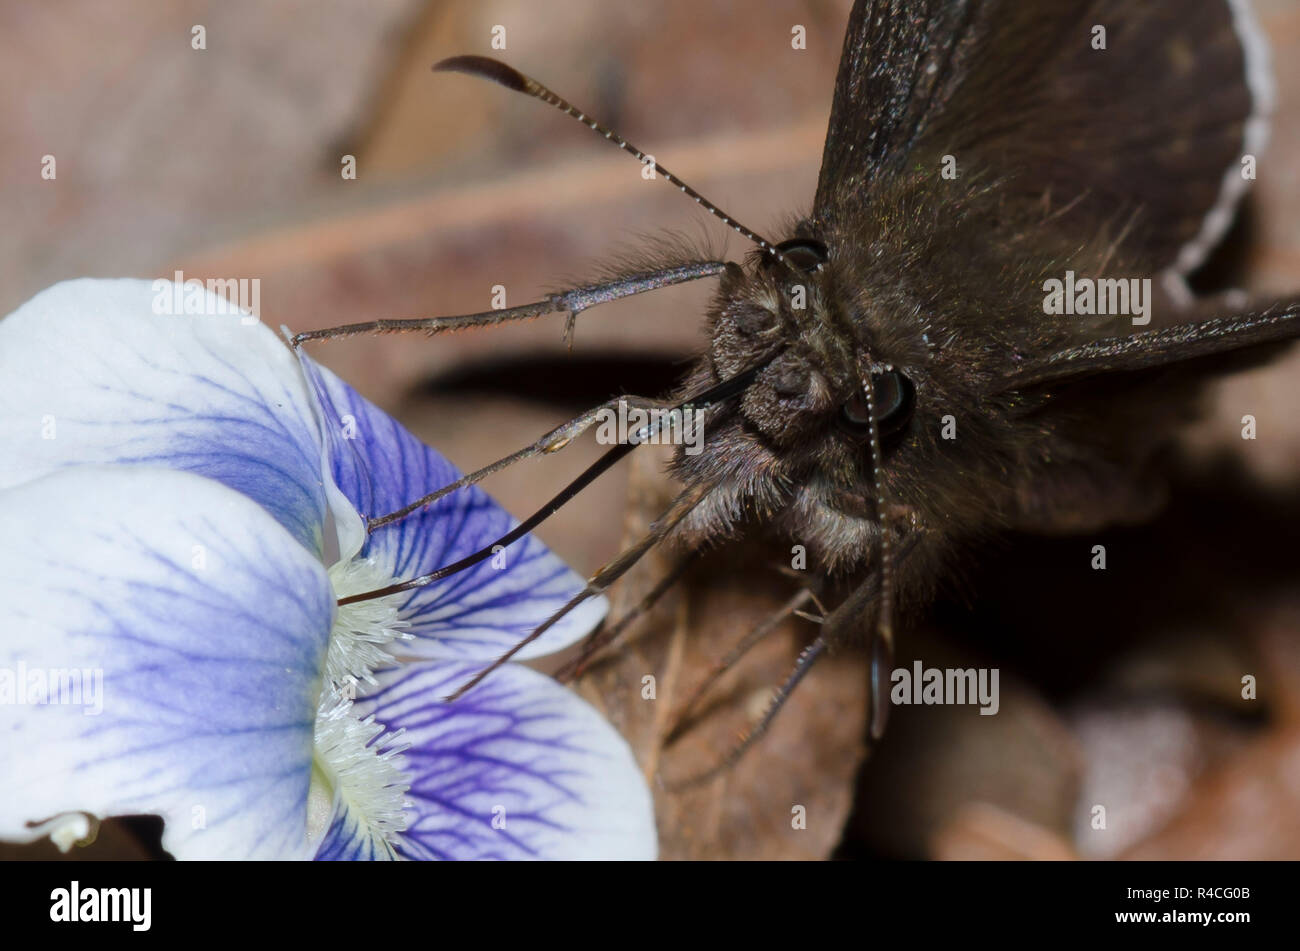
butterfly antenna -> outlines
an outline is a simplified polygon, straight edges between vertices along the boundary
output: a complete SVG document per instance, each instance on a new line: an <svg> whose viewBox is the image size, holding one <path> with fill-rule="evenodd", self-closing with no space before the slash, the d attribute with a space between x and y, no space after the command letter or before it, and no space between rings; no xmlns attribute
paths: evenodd
<svg viewBox="0 0 1300 951"><path fill-rule="evenodd" d="M816 593L811 589L804 589L796 594L732 647L724 658L715 665L682 706L675 725L669 730L664 739L664 746L671 745L697 722L693 715L715 683L742 660L746 654L776 630L788 617L800 614L802 608L810 602L816 602Z"/></svg>
<svg viewBox="0 0 1300 951"><path fill-rule="evenodd" d="M879 740L883 734L888 714L888 692L884 686L892 666L894 653L892 554L887 526L887 508L883 485L883 459L879 429L875 408L876 399L870 366L864 366L861 376L869 423L871 459L871 476L878 526L876 551L879 576L879 595L874 636L872 640L870 659L871 696L870 735L873 740Z"/></svg>
<svg viewBox="0 0 1300 951"><path fill-rule="evenodd" d="M755 244L778 261L784 260L780 251L771 243L724 212L697 191L617 133L601 124L540 83L498 60L478 55L464 55L441 60L433 66L433 71L458 72L493 81L507 88L536 98L551 105L582 123L640 161L653 167L655 172L723 223Z"/></svg>

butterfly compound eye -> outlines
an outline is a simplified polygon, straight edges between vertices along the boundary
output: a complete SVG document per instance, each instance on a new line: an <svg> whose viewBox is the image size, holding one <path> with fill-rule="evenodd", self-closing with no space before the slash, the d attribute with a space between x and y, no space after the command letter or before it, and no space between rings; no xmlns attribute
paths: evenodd
<svg viewBox="0 0 1300 951"><path fill-rule="evenodd" d="M828 250L825 244L814 239L792 239L775 245L786 264L801 273L812 273L820 270L829 258ZM774 257L768 259L774 261Z"/></svg>
<svg viewBox="0 0 1300 951"><path fill-rule="evenodd" d="M888 438L900 432L911 419L915 401L915 387L907 376L895 369L872 375L872 385L876 407L876 422L882 439ZM857 438L867 438L870 433L870 422L865 395L858 394L841 406L840 420L842 428Z"/></svg>

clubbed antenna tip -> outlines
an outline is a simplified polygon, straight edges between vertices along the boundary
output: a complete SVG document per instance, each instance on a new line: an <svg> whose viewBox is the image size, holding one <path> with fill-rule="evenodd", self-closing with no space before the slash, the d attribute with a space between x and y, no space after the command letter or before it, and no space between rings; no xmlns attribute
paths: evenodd
<svg viewBox="0 0 1300 951"><path fill-rule="evenodd" d="M434 72L458 72L490 80L518 92L529 92L529 79L503 62L487 57L476 55L462 55L444 59L434 64L432 68Z"/></svg>

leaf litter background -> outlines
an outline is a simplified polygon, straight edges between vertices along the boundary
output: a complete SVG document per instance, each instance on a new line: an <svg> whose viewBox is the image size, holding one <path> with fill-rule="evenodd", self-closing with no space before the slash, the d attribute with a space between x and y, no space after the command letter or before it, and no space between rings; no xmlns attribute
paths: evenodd
<svg viewBox="0 0 1300 951"><path fill-rule="evenodd" d="M428 72L439 57L488 49L492 25L507 26L506 59L615 127L749 225L768 233L811 202L849 0L629 3L441 0L172 2L71 0L0 7L0 74L6 135L0 142L0 304L6 312L52 281L83 275L261 278L263 320L301 330L370 318L483 311L498 283L514 305L567 285L666 228L742 255L742 242L569 119L489 84ZM664 858L825 858L829 857L1300 858L1300 589L1294 540L1300 536L1299 353L1217 388L1205 420L1181 437L1170 508L1150 526L1064 540L1007 539L970 564L947 600L903 639L899 664L1000 667L1001 712L981 718L973 707L896 707L887 739L862 769L864 662L850 650L815 669L765 741L734 769L708 784L677 792L673 783L714 764L758 712L813 630L807 621L788 622L720 683L697 726L666 750L663 742L684 701L732 645L797 591L786 546L766 541L714 552L576 687L626 734L655 787ZM313 353L467 470L527 443L562 420L617 393L653 393L668 386L702 345L698 324L710 287L677 288L587 312L567 354L560 316L514 328L440 338L384 337L319 345ZM1257 192L1226 248L1201 277L1205 289L1244 288L1261 297L1300 289L1300 12L1290 0L1256 0L1275 54L1279 93L1273 145L1261 160ZM655 449L643 449L547 523L538 534L582 571L592 572L647 526L672 492ZM535 509L597 455L589 440L496 477L487 486L517 516ZM105 823L98 843L73 857L147 856L157 823ZM615 594L615 615L635 603L675 558L658 551ZM1109 570L1089 570L1090 547L1107 545ZM1257 416L1259 440L1239 439L1242 414ZM1240 699L1242 675L1258 677L1259 700ZM357 156L358 180L339 177L341 155ZM58 180L40 180L42 155L56 155ZM190 49L191 25L207 27L207 50ZM808 50L790 49L792 25L807 27ZM48 844L0 855L55 857ZM1106 806L1107 829L1090 828L1093 806ZM655 676L655 700L642 699L644 676Z"/></svg>

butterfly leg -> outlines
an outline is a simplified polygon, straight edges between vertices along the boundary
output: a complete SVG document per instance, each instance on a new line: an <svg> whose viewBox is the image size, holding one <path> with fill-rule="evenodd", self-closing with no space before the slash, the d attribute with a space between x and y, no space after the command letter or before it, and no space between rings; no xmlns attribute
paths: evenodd
<svg viewBox="0 0 1300 951"><path fill-rule="evenodd" d="M524 638L444 699L449 702L456 700L510 660L523 648L534 641L583 602L602 593L634 566L649 551L669 536L711 490L712 486L703 485L683 491L653 524L645 535L594 574L583 589Z"/></svg>
<svg viewBox="0 0 1300 951"><path fill-rule="evenodd" d="M307 342L381 333L422 332L432 336L440 333L534 319L552 313L567 313L566 337L571 334L572 323L580 313L592 306L673 285L717 276L725 267L725 262L700 260L677 265L619 275L610 280L550 294L540 301L475 314L402 319L380 319L303 332L291 337L290 342L295 351Z"/></svg>
<svg viewBox="0 0 1300 951"><path fill-rule="evenodd" d="M707 781L733 766L767 731L797 686L817 661L837 647L861 642L864 626L870 640L870 668L868 686L868 740L873 743L881 738L888 718L889 702L888 684L893 665L893 620L883 621L879 612L887 606L881 597L881 572L873 571L835 610L822 618L818 637L803 651L782 685L778 688L759 722L747 732L719 764L705 772L680 782L668 784L670 790L684 789ZM916 533L905 535L894 553L895 566L907 557L920 538ZM785 614L797 614L805 601L795 604L799 597L815 602L816 592L809 589L781 608L785 613L770 621L773 628ZM680 720L669 737L674 739L684 728ZM752 646L749 635L737 648L747 650ZM766 624L754 632L762 631Z"/></svg>
<svg viewBox="0 0 1300 951"><path fill-rule="evenodd" d="M466 475L392 512L367 518L367 531L371 531L401 519L455 491L475 484L487 477L525 459L553 453L563 449L600 419L602 414L623 405L637 409L647 410L671 408L674 404L668 401L630 395L616 398L583 413L548 432L534 443Z"/></svg>
<svg viewBox="0 0 1300 951"><path fill-rule="evenodd" d="M554 675L554 679L562 683L566 683L583 675L594 656L605 647L613 643L637 620L651 610L659 600L685 573L701 553L698 548L684 555L666 575L657 582L641 601L629 609L615 622L607 627L599 627L584 642L578 656L563 665Z"/></svg>
<svg viewBox="0 0 1300 951"><path fill-rule="evenodd" d="M731 649L712 669L683 705L676 722L665 738L665 745L669 745L681 737L697 720L692 716L708 692L724 674L735 666L746 654L770 635L790 616L804 616L803 609L809 605L818 603L817 595L821 585L817 583L797 593L739 641Z"/></svg>
<svg viewBox="0 0 1300 951"><path fill-rule="evenodd" d="M705 783L733 767L766 733L785 703L816 662L827 652L829 645L824 635L820 635L802 651L793 669L784 682L778 687L763 716L756 725L743 736L722 761L707 771L684 780L665 784L667 789L674 792L690 788Z"/></svg>

